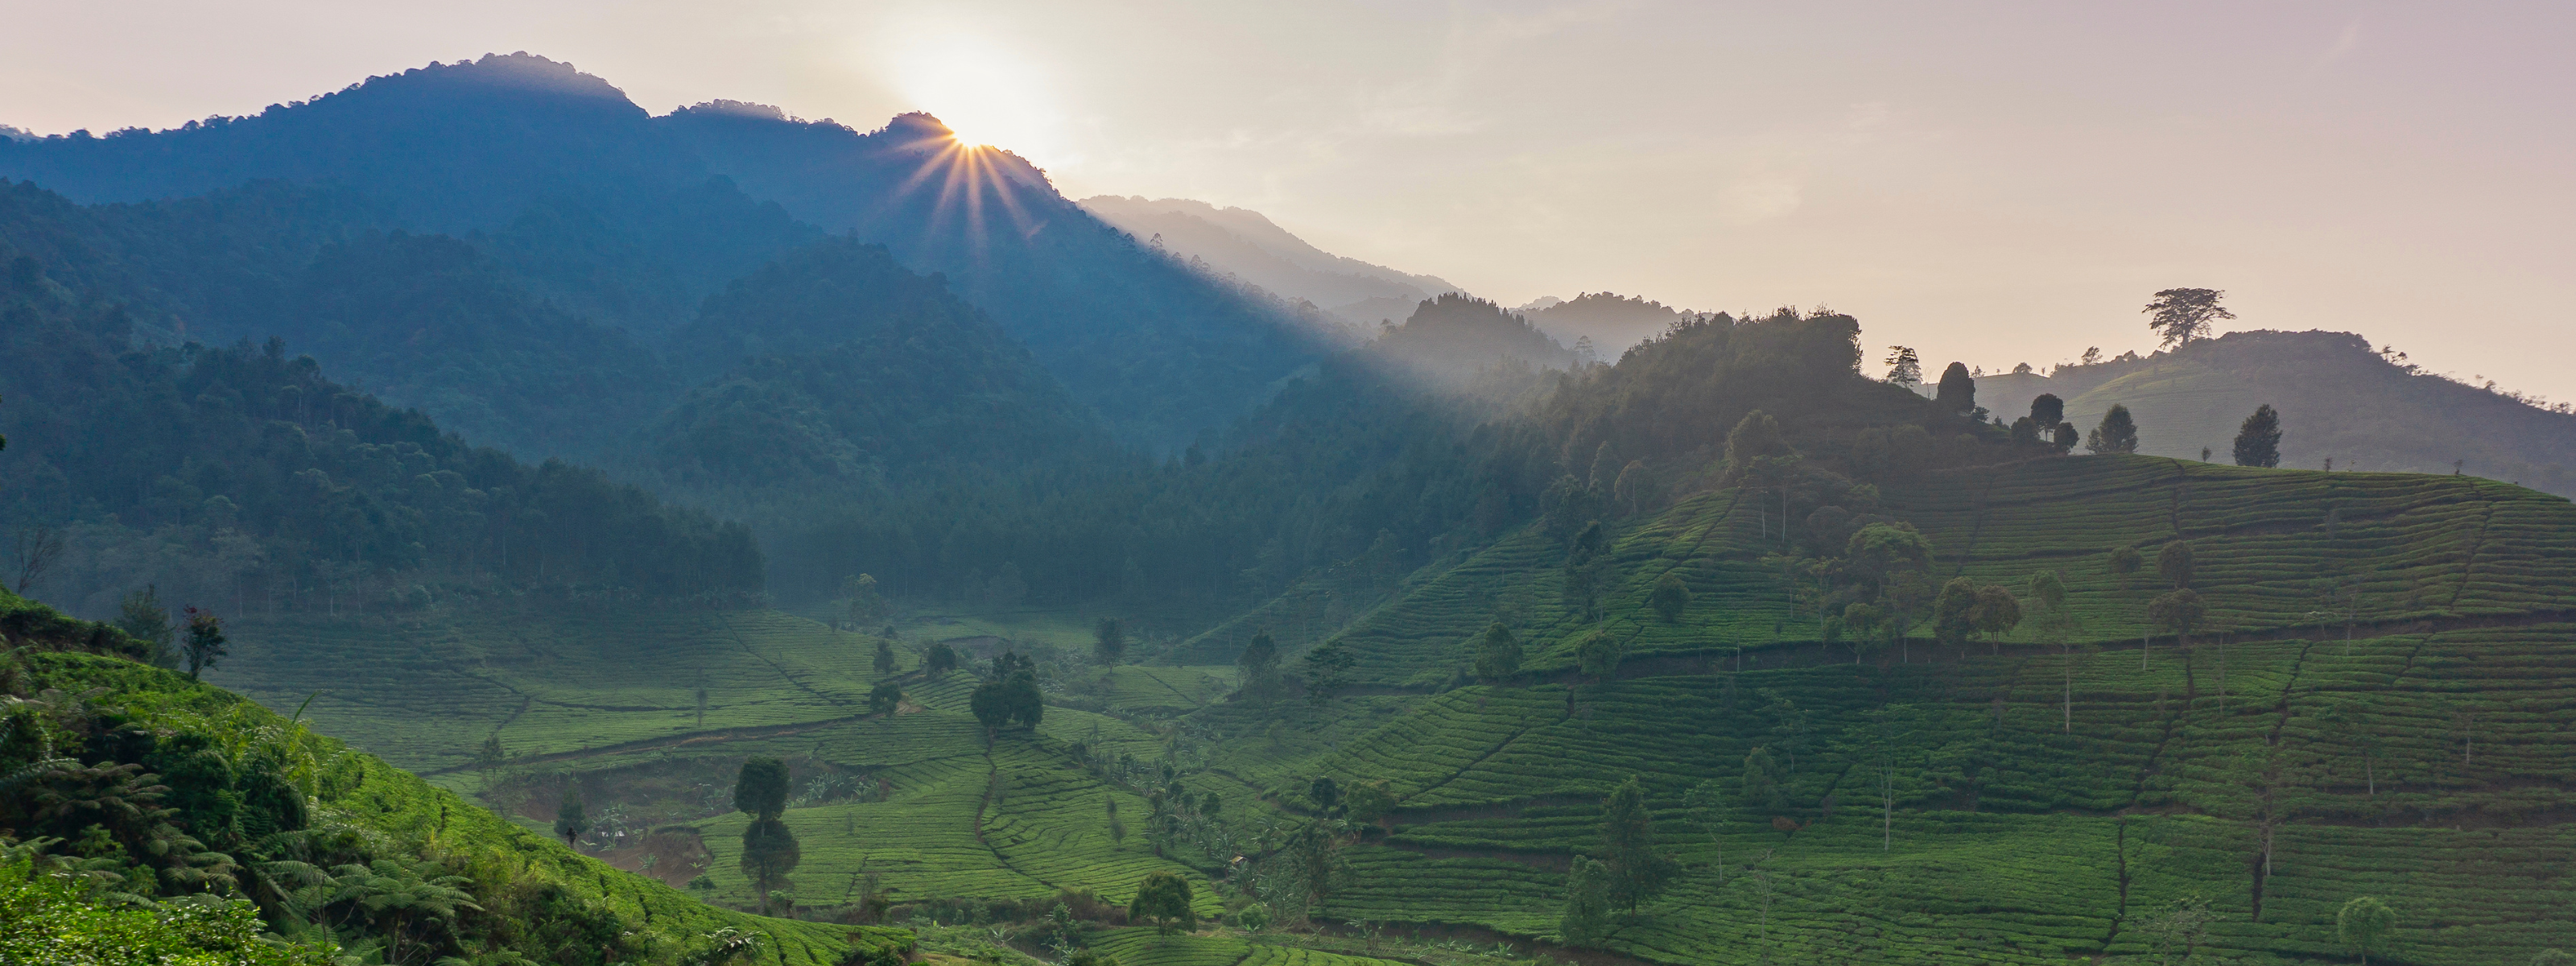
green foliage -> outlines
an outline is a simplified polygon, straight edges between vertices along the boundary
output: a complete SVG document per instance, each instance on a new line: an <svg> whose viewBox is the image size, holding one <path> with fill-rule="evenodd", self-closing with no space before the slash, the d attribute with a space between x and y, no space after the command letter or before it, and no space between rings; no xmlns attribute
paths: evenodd
<svg viewBox="0 0 2576 966"><path fill-rule="evenodd" d="M1936 405L1945 412L1965 414L1975 409L1975 381L1964 364L1955 361L1946 367L1938 383L1935 398Z"/></svg>
<svg viewBox="0 0 2576 966"><path fill-rule="evenodd" d="M1692 594L1689 588L1676 574L1667 573L1658 579L1647 599L1648 604L1667 624L1678 621L1691 602Z"/></svg>
<svg viewBox="0 0 2576 966"><path fill-rule="evenodd" d="M868 695L867 702L868 712L873 715L892 715L904 700L905 696L900 686L891 681L881 681L872 687Z"/></svg>
<svg viewBox="0 0 2576 966"><path fill-rule="evenodd" d="M1132 921L1152 925L1162 934L1171 935L1194 930L1197 926L1192 889L1187 879L1169 872L1156 872L1148 875L1140 885L1127 910Z"/></svg>
<svg viewBox="0 0 2576 966"><path fill-rule="evenodd" d="M1557 927L1558 936L1570 946L1596 946L1609 936L1611 929L1611 872L1601 864L1585 856L1575 856L1572 861L1565 883L1565 896Z"/></svg>
<svg viewBox="0 0 2576 966"><path fill-rule="evenodd" d="M2155 628L2187 638L2205 616L2207 608L2199 593L2186 588L2162 594L2150 601L2147 608L2148 623Z"/></svg>
<svg viewBox="0 0 2576 966"><path fill-rule="evenodd" d="M192 680L197 678L202 669L213 667L228 654L227 641L220 619L212 613L201 611L192 606L185 609L186 640L182 648L187 673Z"/></svg>
<svg viewBox="0 0 2576 966"><path fill-rule="evenodd" d="M174 647L176 630L168 610L158 599L157 585L147 584L143 589L127 593L119 602L119 615L116 626L137 642L144 644L147 649L142 662L158 667L176 667L181 653Z"/></svg>
<svg viewBox="0 0 2576 966"><path fill-rule="evenodd" d="M2370 952L2385 950L2393 937L2397 925L2395 912L2382 900L2371 896L2360 896L2346 902L2335 916L2336 936L2345 948L2357 955L2362 966L2366 966Z"/></svg>
<svg viewBox="0 0 2576 966"><path fill-rule="evenodd" d="M1126 636L1123 623L1114 617L1101 617L1094 630L1094 656L1102 664L1115 664L1122 658L1126 650Z"/></svg>
<svg viewBox="0 0 2576 966"><path fill-rule="evenodd" d="M1239 689L1244 695L1257 702L1269 701L1277 697L1281 689L1280 656L1274 640L1266 630L1255 634L1250 642L1238 655L1235 662L1239 672Z"/></svg>
<svg viewBox="0 0 2576 966"><path fill-rule="evenodd" d="M738 865L743 875L752 882L754 893L764 914L769 910L774 894L785 884L786 878L802 862L802 849L799 840L783 821L772 815L753 818L743 831Z"/></svg>
<svg viewBox="0 0 2576 966"><path fill-rule="evenodd" d="M567 791L559 803L553 827L555 835L565 841L568 847L576 845L579 837L593 827L586 814L585 806L577 788Z"/></svg>
<svg viewBox="0 0 2576 966"><path fill-rule="evenodd" d="M2196 570L2194 553L2190 542L2182 540L2168 541L2160 550L2157 559L2157 571L2174 589L2185 589L2189 587Z"/></svg>
<svg viewBox="0 0 2576 966"><path fill-rule="evenodd" d="M923 670L925 675L934 679L956 670L958 666L958 659L956 651L945 643L934 643L926 650L923 665Z"/></svg>
<svg viewBox="0 0 2576 966"><path fill-rule="evenodd" d="M1776 816L1787 810L1788 804L1781 785L1779 764L1766 747L1755 746L1744 756L1739 774L1739 788L1743 801L1758 811Z"/></svg>
<svg viewBox="0 0 2576 966"><path fill-rule="evenodd" d="M2087 451L2095 455L2136 453L2139 445L2138 428L2129 410L2122 404L2112 404L2096 427L2086 434Z"/></svg>
<svg viewBox="0 0 2576 966"><path fill-rule="evenodd" d="M1657 849L1642 785L1633 776L1615 788L1604 803L1600 834L1600 859L1608 878L1607 895L1612 903L1631 910L1662 893L1679 871L1679 863Z"/></svg>
<svg viewBox="0 0 2576 966"><path fill-rule="evenodd" d="M2250 467L2275 468L2280 464L2280 445L2282 434L2278 415L2269 403L2259 406L2241 425L2233 443L2234 465Z"/></svg>
<svg viewBox="0 0 2576 966"><path fill-rule="evenodd" d="M99 966L325 966L333 961L327 950L301 944L272 944L261 939L267 928L254 904L239 899L157 904L112 903L82 887L77 876L42 866L30 858L14 856L0 864L0 962L92 964Z"/></svg>
<svg viewBox="0 0 2576 966"><path fill-rule="evenodd" d="M2156 291L2154 298L2142 311L2150 315L2149 327L2160 334L2164 346L2188 345L2197 340L2207 338L2215 321L2236 318L2234 314L2222 306L2223 291L2197 288L2175 288Z"/></svg>
<svg viewBox="0 0 2576 966"><path fill-rule="evenodd" d="M1625 653L1624 643L1606 631L1594 630L1577 639L1575 645L1578 668L1584 673L1605 682L1615 675Z"/></svg>
<svg viewBox="0 0 2576 966"><path fill-rule="evenodd" d="M732 795L733 808L758 820L776 820L784 814L789 794L790 773L786 764L778 758L767 756L752 756L744 761L740 767Z"/></svg>
<svg viewBox="0 0 2576 966"><path fill-rule="evenodd" d="M1499 621L1494 621L1475 639L1473 655L1475 674L1481 680L1491 683L1507 680L1518 673L1523 657L1522 646L1506 625Z"/></svg>
<svg viewBox="0 0 2576 966"><path fill-rule="evenodd" d="M1943 583L1935 599L1932 619L1935 639L1944 646L1962 647L1977 628L1978 590L1972 578L1958 577Z"/></svg>

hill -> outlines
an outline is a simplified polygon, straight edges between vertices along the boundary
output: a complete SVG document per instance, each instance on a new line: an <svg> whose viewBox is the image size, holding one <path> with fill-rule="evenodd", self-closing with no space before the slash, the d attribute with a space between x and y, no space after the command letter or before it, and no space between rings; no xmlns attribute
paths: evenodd
<svg viewBox="0 0 2576 966"><path fill-rule="evenodd" d="M1570 346L1579 340L1588 340L1599 357L1609 361L1633 346L1656 337L1677 322L1698 315L1645 299L1604 293L1581 293L1574 300L1542 299L1520 310L1532 324Z"/></svg>
<svg viewBox="0 0 2576 966"><path fill-rule="evenodd" d="M2203 446L2224 462L2240 424L2261 403L2282 412L2284 466L2318 467L2331 458L2338 468L2430 473L2464 472L2576 496L2576 416L2425 371L2374 350L2365 339L2348 333L2235 332L2150 356L2018 376L2015 387L1989 393L1990 378L1979 382L1979 401L2006 420L2026 412L2029 398L2048 391L2064 399L2066 416L2080 428L2090 428L2113 403L2126 405L2138 420L2143 453L2197 459Z"/></svg>
<svg viewBox="0 0 2576 966"><path fill-rule="evenodd" d="M0 951L18 957L163 955L198 962L327 963L363 959L421 963L437 957L589 964L698 957L732 937L750 936L754 962L797 965L886 960L914 943L903 931L765 919L713 908L659 883L608 868L310 729L221 690L127 660L143 647L120 632L63 618L44 607L0 590L0 613L21 645L0 664L1 814L9 823L0 895L13 914L0 924Z"/></svg>
<svg viewBox="0 0 2576 966"><path fill-rule="evenodd" d="M1146 199L1142 197L1096 196L1079 202L1085 210L1127 233L1204 266L1211 272L1231 275L1286 298L1306 300L1365 328L1383 319L1401 318L1415 304L1458 288L1436 277L1412 274L1324 252L1283 229L1258 212L1185 199Z"/></svg>

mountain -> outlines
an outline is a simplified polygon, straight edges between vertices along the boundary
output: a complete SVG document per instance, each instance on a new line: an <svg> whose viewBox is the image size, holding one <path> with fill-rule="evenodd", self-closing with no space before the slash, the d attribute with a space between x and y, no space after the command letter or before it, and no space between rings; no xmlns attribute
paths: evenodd
<svg viewBox="0 0 2576 966"><path fill-rule="evenodd" d="M1452 386L1464 384L1484 372L1513 367L1527 370L1568 368L1577 361L1573 353L1517 315L1512 314L1491 303L1455 292L1422 301L1402 325L1383 329L1371 357L1395 364L1418 378Z"/></svg>
<svg viewBox="0 0 2576 966"><path fill-rule="evenodd" d="M1185 199L1155 199L1106 195L1083 199L1079 205L1102 220L1176 256L1187 258L1215 273L1231 275L1286 298L1305 300L1366 328L1383 319L1402 319L1419 301L1458 290L1456 286L1433 276L1415 275L1324 252L1283 229L1258 212Z"/></svg>
<svg viewBox="0 0 2576 966"><path fill-rule="evenodd" d="M297 223L265 232L309 240L274 250L230 247L223 257L256 257L263 277L294 278L317 242L361 228L454 236L509 272L526 299L651 347L724 284L828 232L886 245L907 268L946 276L1130 445L1171 450L1257 405L1278 379L1319 356L1329 333L1287 308L1236 291L1134 241L1057 194L1041 173L1006 152L964 148L928 115L906 115L874 133L789 118L775 110L720 101L653 118L605 81L540 57L518 54L408 70L242 118L220 118L169 129L0 142L0 176L34 182L82 203L179 201L275 180L299 190L337 189L367 216L310 227L297 210L251 209L259 219ZM246 313L218 313L207 336L265 338L268 320ZM430 376L412 369L384 374L388 383L414 385Z"/></svg>
<svg viewBox="0 0 2576 966"><path fill-rule="evenodd" d="M2135 356L2038 373L1980 378L1978 401L2007 421L2028 411L2029 400L2044 391L2062 398L2067 420L2090 429L2114 403L2128 406L2140 427L2141 453L2197 459L2205 446L2215 461L2228 462L2239 425L2258 405L2270 404L2282 414L2282 466L2318 467L2331 458L2339 469L2447 474L2457 466L2469 474L2516 482L2553 493L2576 496L2576 416L2424 371L2374 351L2368 341L2352 333L2252 331L2232 333L2141 358Z"/></svg>

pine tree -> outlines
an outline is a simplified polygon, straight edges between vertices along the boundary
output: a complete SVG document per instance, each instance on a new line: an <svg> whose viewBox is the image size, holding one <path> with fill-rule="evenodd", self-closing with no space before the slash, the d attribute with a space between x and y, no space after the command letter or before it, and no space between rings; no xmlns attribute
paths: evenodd
<svg viewBox="0 0 2576 966"><path fill-rule="evenodd" d="M2279 466L2282 434L2277 413L2270 404L2263 404L2242 423L2234 442L2234 461L2237 466L2273 468Z"/></svg>
<svg viewBox="0 0 2576 966"><path fill-rule="evenodd" d="M1106 665L1116 664L1124 655L1127 643L1123 625L1119 620L1113 617L1101 617L1095 628L1094 654L1100 663Z"/></svg>
<svg viewBox="0 0 2576 966"><path fill-rule="evenodd" d="M1886 382L1909 388L1922 383L1923 377L1919 356L1913 348L1904 346L1889 346L1890 354L1883 362L1890 366Z"/></svg>

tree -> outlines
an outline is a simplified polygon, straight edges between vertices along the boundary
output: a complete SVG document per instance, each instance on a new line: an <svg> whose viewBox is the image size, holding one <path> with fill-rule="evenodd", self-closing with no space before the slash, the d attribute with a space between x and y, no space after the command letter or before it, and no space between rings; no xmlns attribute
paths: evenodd
<svg viewBox="0 0 2576 966"><path fill-rule="evenodd" d="M843 579L841 590L846 603L846 614L851 631L882 622L888 610L878 588L878 581L871 575L865 573Z"/></svg>
<svg viewBox="0 0 2576 966"><path fill-rule="evenodd" d="M1239 670L1240 690L1253 700L1266 701L1275 696L1278 689L1279 657L1275 642L1267 631L1256 632L1247 648L1237 655L1236 663Z"/></svg>
<svg viewBox="0 0 2576 966"><path fill-rule="evenodd" d="M786 878L801 862L801 846L792 832L781 819L774 817L757 818L747 826L742 836L742 851L738 863L739 870L753 882L761 914L768 914L773 895L786 883Z"/></svg>
<svg viewBox="0 0 2576 966"><path fill-rule="evenodd" d="M484 772L487 784L491 779L491 774L501 768L507 761L507 753L496 731L488 735L478 750L475 759L476 768Z"/></svg>
<svg viewBox="0 0 2576 966"><path fill-rule="evenodd" d="M1197 922L1192 906L1194 898L1191 886L1185 878L1169 871L1157 871L1147 875L1130 904L1128 912L1132 921L1154 925L1161 935L1172 935L1196 929Z"/></svg>
<svg viewBox="0 0 2576 966"><path fill-rule="evenodd" d="M1506 680L1516 675L1524 656L1522 647L1506 625L1495 620L1476 640L1473 662L1476 675L1480 680L1492 683Z"/></svg>
<svg viewBox="0 0 2576 966"><path fill-rule="evenodd" d="M2074 674L2073 647L2070 636L2079 624L2067 608L2067 593L2059 576L2055 571L2038 571L2030 577L2027 597L2035 626L2043 643L2060 646L2065 675L2062 712L2064 732L2071 734L2071 693Z"/></svg>
<svg viewBox="0 0 2576 966"><path fill-rule="evenodd" d="M2174 540L2166 543L2160 550L2157 561L2158 574L2167 580L2176 589L2188 588L2196 571L2193 547L2188 541Z"/></svg>
<svg viewBox="0 0 2576 966"><path fill-rule="evenodd" d="M2261 404L2242 424L2234 442L2234 461L2237 466L2276 468L2280 461L2279 446L2282 436L2278 415L2270 404Z"/></svg>
<svg viewBox="0 0 2576 966"><path fill-rule="evenodd" d="M2149 604L2148 617L2152 626L2175 634L2187 644L2189 635L2205 614L2205 606L2198 593L2186 588L2172 591L2154 598Z"/></svg>
<svg viewBox="0 0 2576 966"><path fill-rule="evenodd" d="M1580 671L1593 677L1604 684L1614 676L1624 656L1625 645L1614 635L1597 629L1587 633L1577 644L1575 650Z"/></svg>
<svg viewBox="0 0 2576 966"><path fill-rule="evenodd" d="M924 654L923 672L926 676L934 680L958 668L959 660L956 651L949 645L942 643L933 643Z"/></svg>
<svg viewBox="0 0 2576 966"><path fill-rule="evenodd" d="M1739 785L1743 801L1765 814L1778 815L1786 810L1787 804L1779 784L1779 769L1775 758L1764 747L1756 746L1745 757L1740 775Z"/></svg>
<svg viewBox="0 0 2576 966"><path fill-rule="evenodd" d="M898 666L890 638L881 637L876 640L872 664L872 669L876 675L883 677L893 674Z"/></svg>
<svg viewBox="0 0 2576 966"><path fill-rule="evenodd" d="M2170 906L2147 915L2138 928L2156 947L2160 964L2174 964L2178 946L2181 954L2180 962L2186 966L2197 961L2199 947L2208 941L2208 925L2216 918L2207 900L2197 895L2191 895L2174 901Z"/></svg>
<svg viewBox="0 0 2576 966"><path fill-rule="evenodd" d="M2032 400L2029 416L2038 425L2045 428L2053 428L2064 421L2064 407L2061 398L2051 393L2042 393Z"/></svg>
<svg viewBox="0 0 2576 966"><path fill-rule="evenodd" d="M1398 803L1386 779L1372 782L1359 782L1351 784L1343 798L1344 817L1347 821L1357 824L1373 823L1391 812Z"/></svg>
<svg viewBox="0 0 2576 966"><path fill-rule="evenodd" d="M1918 385L1924 380L1918 353L1913 348L1904 346L1889 346L1890 354L1883 362L1890 366L1886 379L1887 382L1908 388Z"/></svg>
<svg viewBox="0 0 2576 966"><path fill-rule="evenodd" d="M1125 654L1127 642L1122 622L1113 617L1101 617L1095 626L1094 655L1104 665L1117 663Z"/></svg>
<svg viewBox="0 0 2576 966"><path fill-rule="evenodd" d="M1936 388L1935 402L1941 411L1965 414L1975 409L1975 382L1964 363L1954 361L1945 368Z"/></svg>
<svg viewBox="0 0 2576 966"><path fill-rule="evenodd" d="M228 655L227 642L220 619L213 614L191 606L184 609L187 637L183 650L187 671L192 681L197 679L201 670L213 668L222 658Z"/></svg>
<svg viewBox="0 0 2576 966"><path fill-rule="evenodd" d="M2576 966L2576 956L2557 948L2546 948L2535 955L2531 961L2531 966Z"/></svg>
<svg viewBox="0 0 2576 966"><path fill-rule="evenodd" d="M1732 815L1722 784L1715 779L1705 779L1684 795L1684 805L1693 822L1710 840L1717 859L1715 863L1719 882L1723 884L1726 868L1723 856L1723 832Z"/></svg>
<svg viewBox="0 0 2576 966"><path fill-rule="evenodd" d="M1647 501L1654 486L1654 482L1643 460L1631 460L1622 469L1612 485L1613 498L1623 504L1627 514L1632 516L1638 512L1641 504Z"/></svg>
<svg viewBox="0 0 2576 966"><path fill-rule="evenodd" d="M2035 446L2044 445L2040 424L2030 417L2025 416L2017 419L2011 424L2009 431L2011 441L2018 446Z"/></svg>
<svg viewBox="0 0 2576 966"><path fill-rule="evenodd" d="M1336 639L1309 651L1304 660L1306 666L1305 683L1310 701L1320 707L1349 684L1348 674L1357 662L1357 656Z"/></svg>
<svg viewBox="0 0 2576 966"><path fill-rule="evenodd" d="M2348 901L2339 911L2336 922L2339 941L2359 956L2361 966L2367 966L2369 953L2384 950L2396 927L2396 916L2392 909L2376 897L2362 896Z"/></svg>
<svg viewBox="0 0 2576 966"><path fill-rule="evenodd" d="M884 716L893 714L899 707L905 696L899 686L892 681L881 681L872 687L868 697L868 712L873 715Z"/></svg>
<svg viewBox="0 0 2576 966"><path fill-rule="evenodd" d="M732 801L735 810L760 818L777 818L783 815L790 789L790 773L786 764L779 758L767 756L754 756L746 759L739 768Z"/></svg>
<svg viewBox="0 0 2576 966"><path fill-rule="evenodd" d="M62 534L51 526L39 525L17 531L14 556L18 572L14 585L15 592L23 596L39 581L68 548Z"/></svg>
<svg viewBox="0 0 2576 966"><path fill-rule="evenodd" d="M1990 641L1996 643L1999 654L1999 641L2014 630L2022 621L2023 615L2019 600L2003 585L1987 585L1977 589L1972 621L1976 630L1987 635Z"/></svg>
<svg viewBox="0 0 2576 966"><path fill-rule="evenodd" d="M2087 451L2094 454L2136 453L2139 444L2138 429L2126 405L2114 403L2096 428L2088 433L2086 443Z"/></svg>
<svg viewBox="0 0 2576 966"><path fill-rule="evenodd" d="M969 694L970 712L984 728L989 739L1002 728L1017 725L1033 729L1040 723L1043 713L1043 693L1036 683L1034 670L1018 665L1002 675L978 685Z"/></svg>
<svg viewBox="0 0 2576 966"><path fill-rule="evenodd" d="M2068 422L2058 422L2051 432L2051 444L2061 453L2070 452L2080 440L2080 434L2074 425Z"/></svg>
<svg viewBox="0 0 2576 966"><path fill-rule="evenodd" d="M2158 291L2143 311L2151 316L2149 327L2162 335L2162 347L2182 346L2209 336L2214 321L2236 319L2235 315L2220 304L2225 293L2220 290L2192 288L2172 288Z"/></svg>
<svg viewBox="0 0 2576 966"><path fill-rule="evenodd" d="M1665 623L1676 623L1690 603L1693 594L1676 573L1667 572L1657 581L1649 595L1647 603Z"/></svg>
<svg viewBox="0 0 2576 966"><path fill-rule="evenodd" d="M1634 776L1615 788L1605 802L1600 832L1602 861L1609 874L1608 895L1615 904L1633 911L1639 904L1663 892L1678 869L1678 862L1654 850L1650 816L1640 781Z"/></svg>
<svg viewBox="0 0 2576 966"><path fill-rule="evenodd" d="M2132 546L2122 546L2113 549L2106 557L2106 569L2113 575L2119 578L2123 591L2128 588L2131 576L2139 570L2143 562L2143 556Z"/></svg>
<svg viewBox="0 0 2576 966"><path fill-rule="evenodd" d="M576 846L578 838L592 827L592 823L587 819L583 802L577 786L567 790L559 803L557 816L554 825L554 833L565 840L568 846Z"/></svg>
<svg viewBox="0 0 2576 966"><path fill-rule="evenodd" d="M1944 645L1964 648L1970 636L1976 629L1975 613L1978 601L1977 587L1968 577L1957 577L1943 584L1934 601L1933 628L1936 641Z"/></svg>
<svg viewBox="0 0 2576 966"><path fill-rule="evenodd" d="M1608 936L1610 929L1609 873L1603 865L1587 857L1576 856L1572 861L1567 878L1565 903L1560 918L1560 939L1569 946L1588 946L1597 944Z"/></svg>
<svg viewBox="0 0 2576 966"><path fill-rule="evenodd" d="M131 637L146 646L145 662L156 667L173 668L179 659L175 646L175 628L165 607L157 599L157 585L148 584L145 588L125 594L120 603L120 615L116 625Z"/></svg>

